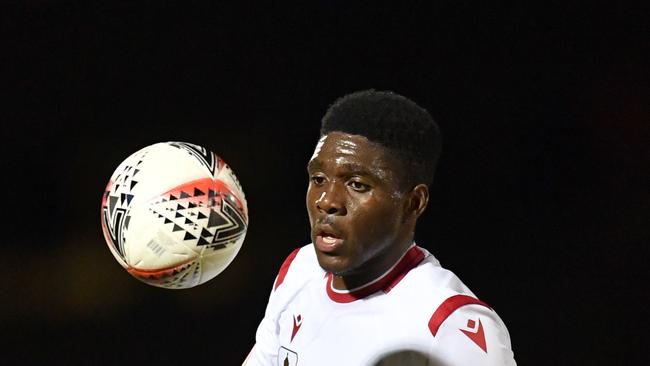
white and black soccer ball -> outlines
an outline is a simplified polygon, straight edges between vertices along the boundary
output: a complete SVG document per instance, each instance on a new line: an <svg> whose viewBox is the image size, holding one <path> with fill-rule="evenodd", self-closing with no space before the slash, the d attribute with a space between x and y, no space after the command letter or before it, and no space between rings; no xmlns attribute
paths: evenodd
<svg viewBox="0 0 650 366"><path fill-rule="evenodd" d="M173 289L193 287L212 279L228 266L241 248L248 227L248 213L246 200L241 186L232 170L219 156L201 146L183 142L164 142L148 146L131 155L118 166L110 179L102 199L101 222L105 238L112 253L120 264L133 276L150 285Z"/></svg>

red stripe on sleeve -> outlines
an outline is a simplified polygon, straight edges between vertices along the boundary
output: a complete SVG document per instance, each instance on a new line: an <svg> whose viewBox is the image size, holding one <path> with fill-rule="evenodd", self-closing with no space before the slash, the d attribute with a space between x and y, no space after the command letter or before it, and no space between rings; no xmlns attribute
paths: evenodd
<svg viewBox="0 0 650 366"><path fill-rule="evenodd" d="M489 305L482 301L467 295L454 295L445 300L434 312L429 321L428 326L433 336L435 337L441 325L454 311L463 306L467 305L478 304L490 308Z"/></svg>
<svg viewBox="0 0 650 366"><path fill-rule="evenodd" d="M285 277L293 260L294 260L300 249L301 248L297 248L287 257L280 268L276 281L274 288L274 290L277 289L284 280Z"/></svg>

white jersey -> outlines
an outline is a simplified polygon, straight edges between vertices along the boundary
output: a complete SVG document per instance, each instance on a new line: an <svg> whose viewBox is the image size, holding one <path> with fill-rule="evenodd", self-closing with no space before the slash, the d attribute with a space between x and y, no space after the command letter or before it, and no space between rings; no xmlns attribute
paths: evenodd
<svg viewBox="0 0 650 366"><path fill-rule="evenodd" d="M264 318L258 327L255 346L244 364L248 366L280 366L385 365L379 361L385 356L394 352L407 350L426 355L431 360L417 365L469 365L474 366L491 365L515 365L508 332L498 315L486 304L475 298L472 292L451 272L441 267L438 261L426 250L413 245L393 267L375 281L351 291L340 291L333 288L331 275L319 267L313 244L294 250L284 262L274 284ZM412 365L399 361L395 364Z"/></svg>

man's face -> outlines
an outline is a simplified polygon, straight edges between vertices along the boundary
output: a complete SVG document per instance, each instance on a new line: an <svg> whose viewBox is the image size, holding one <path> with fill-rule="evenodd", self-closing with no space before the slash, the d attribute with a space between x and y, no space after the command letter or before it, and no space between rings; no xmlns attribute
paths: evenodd
<svg viewBox="0 0 650 366"><path fill-rule="evenodd" d="M405 249L402 244L406 228L403 220L406 195L400 191L398 172L398 163L387 149L358 135L352 135L340 132L332 132L320 139L308 168L310 181L306 197L306 201L311 227L311 234L320 266L325 270L340 276L353 276L362 278L392 264L383 259L394 260L401 255Z"/></svg>

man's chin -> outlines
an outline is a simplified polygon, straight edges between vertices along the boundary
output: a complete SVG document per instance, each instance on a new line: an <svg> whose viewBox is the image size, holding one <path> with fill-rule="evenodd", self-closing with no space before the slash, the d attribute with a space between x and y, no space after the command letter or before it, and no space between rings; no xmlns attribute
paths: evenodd
<svg viewBox="0 0 650 366"><path fill-rule="evenodd" d="M331 273L337 276L343 276L349 272L348 264L346 260L339 256L336 256L324 254L317 251L317 259L320 266L324 271Z"/></svg>

